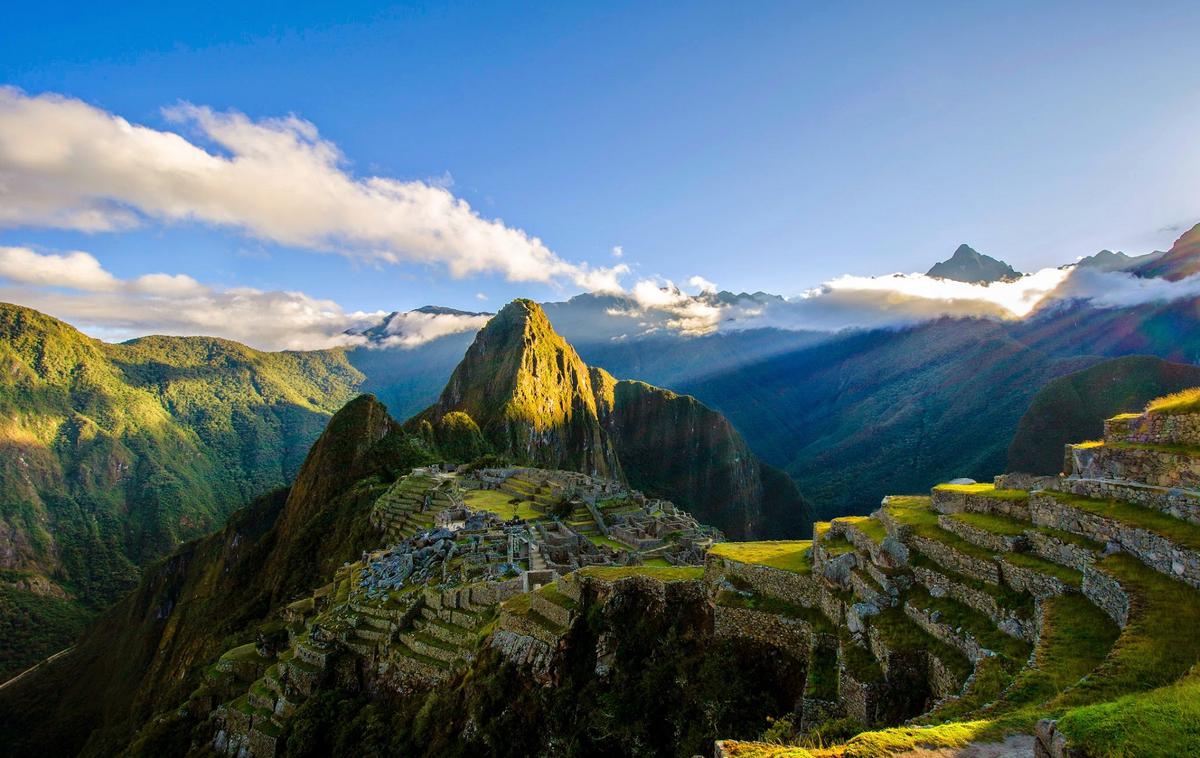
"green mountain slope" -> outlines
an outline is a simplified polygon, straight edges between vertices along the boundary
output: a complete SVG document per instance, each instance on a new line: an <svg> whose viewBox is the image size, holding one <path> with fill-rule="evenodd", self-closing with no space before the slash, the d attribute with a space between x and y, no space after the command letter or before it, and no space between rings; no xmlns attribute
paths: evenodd
<svg viewBox="0 0 1200 758"><path fill-rule="evenodd" d="M1200 367L1169 362L1150 356L1131 356L1105 361L1090 368L1053 380L1037 393L1019 424L1008 450L1008 470L1047 475L1058 474L1062 468L1062 451L1067 443L1100 438L1103 431L1103 420L1122 413L1141 411L1150 400L1200 384Z"/></svg>
<svg viewBox="0 0 1200 758"><path fill-rule="evenodd" d="M102 607L134 583L139 566L165 554L181 542L220 527L229 513L262 493L288 483L331 413L348 399L363 378L338 351L268 354L220 339L151 337L113 346L87 337L68 325L28 309L0 303L0 555L0 584L11 600L0 608L0 619L11 619L7 609L14 604L30 615L43 649L22 651L8 638L0 646L0 678L37 658L44 649L66 646L79 624L55 623L57 602L68 601L83 609Z"/></svg>
<svg viewBox="0 0 1200 758"><path fill-rule="evenodd" d="M220 531L182 546L165 560L147 569L139 587L106 612L72 652L0 691L0 738L10 749L26 753L111 755L145 719L179 702L201 683L201 666L232 645L253 641L270 610L319 584L335 568L362 551L367 512L396 472L428 461L432 455L408 444L382 405L371 396L361 396L348 404L332 420L313 448L291 488L270 493L234 514Z"/></svg>

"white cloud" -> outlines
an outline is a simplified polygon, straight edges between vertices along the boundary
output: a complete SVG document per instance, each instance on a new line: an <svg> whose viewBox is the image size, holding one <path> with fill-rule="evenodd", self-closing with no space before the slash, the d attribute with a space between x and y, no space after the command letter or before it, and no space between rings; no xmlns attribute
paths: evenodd
<svg viewBox="0 0 1200 758"><path fill-rule="evenodd" d="M690 286L697 289L702 293L716 293L718 288L716 284L698 275L697 276L693 276L688 280Z"/></svg>
<svg viewBox="0 0 1200 758"><path fill-rule="evenodd" d="M487 220L449 190L449 175L434 182L351 175L337 146L321 138L315 125L294 116L254 121L243 114L184 104L165 110L168 118L215 149L209 150L177 133L139 125L75 99L53 94L30 96L12 87L0 87L0 227L52 227L96 232L126 229L144 224L199 222L232 229L254 238L305 249L338 253L376 264L418 263L443 265L455 277L497 272L512 281L569 282L585 288L595 283L610 287L625 270L620 267L595 269L562 260L539 239L498 219Z"/></svg>
<svg viewBox="0 0 1200 758"><path fill-rule="evenodd" d="M482 292L478 292L474 295L477 300L484 301L488 300L488 296Z"/></svg>
<svg viewBox="0 0 1200 758"><path fill-rule="evenodd" d="M23 284L39 286L57 286L92 292L115 291L120 285L120 281L104 270L96 258L87 253L78 251L61 254L41 254L27 248L17 247L0 247L0 277Z"/></svg>
<svg viewBox="0 0 1200 758"><path fill-rule="evenodd" d="M315 349L363 343L363 337L343 334L346 330L377 323L385 313L346 312L336 302L315 298L301 292L266 292L251 288L219 289L205 285L185 275L149 274L130 280L121 280L106 271L92 255L80 252L61 255L39 253L25 248L0 248L0 278L8 283L0 285L0 300L26 305L63 319L87 332L106 339L121 340L153 333L226 337L263 349Z"/></svg>
<svg viewBox="0 0 1200 758"><path fill-rule="evenodd" d="M393 314L384 326L384 331L388 335L377 343L380 347L397 347L409 349L450 334L476 331L483 327L491 317L491 314L473 314L429 313L418 311L411 311Z"/></svg>
<svg viewBox="0 0 1200 758"><path fill-rule="evenodd" d="M619 245L613 246L611 253L613 257L618 258L622 258L624 254L623 246Z"/></svg>

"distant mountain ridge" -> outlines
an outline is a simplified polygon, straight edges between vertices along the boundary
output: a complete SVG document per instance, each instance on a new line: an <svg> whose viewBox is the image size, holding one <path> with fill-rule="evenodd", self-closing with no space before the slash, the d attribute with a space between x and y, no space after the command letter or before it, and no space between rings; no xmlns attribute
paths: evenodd
<svg viewBox="0 0 1200 758"><path fill-rule="evenodd" d="M1200 224L1196 224L1177 239L1173 245L1167 252L1136 269L1137 275L1145 277L1160 277L1174 282L1200 272Z"/></svg>
<svg viewBox="0 0 1200 758"><path fill-rule="evenodd" d="M971 283L988 283L1013 280L1020 278L1021 274L1009 264L978 252L966 244L961 244L949 259L937 263L928 270L927 276Z"/></svg>

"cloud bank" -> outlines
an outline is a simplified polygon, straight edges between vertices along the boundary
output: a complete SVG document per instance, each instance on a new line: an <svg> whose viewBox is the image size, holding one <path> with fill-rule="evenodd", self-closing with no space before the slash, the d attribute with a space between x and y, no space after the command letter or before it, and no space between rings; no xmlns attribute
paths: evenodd
<svg viewBox="0 0 1200 758"><path fill-rule="evenodd" d="M945 317L1011 320L1028 317L1038 310L1077 300L1098 308L1120 308L1200 297L1200 274L1175 282L1159 279L1142 279L1125 272L1109 272L1092 268L1047 268L1009 282L974 284L930 277L923 274L897 274L875 277L847 276L836 278L790 299L771 295L718 292L715 284L697 276L688 280L695 293L686 293L669 280L644 279L606 313L609 317L631 319L631 332L626 337L668 330L691 336L759 328L830 332L845 330L900 327Z"/></svg>
<svg viewBox="0 0 1200 758"><path fill-rule="evenodd" d="M167 119L211 146L210 150L178 133L141 126L81 101L54 94L30 96L12 87L0 87L0 227L44 227L100 232L124 230L151 222L168 224L198 222L239 231L251 237L293 247L341 254L375 264L419 263L444 266L453 277L496 272L513 281L571 283L589 290L613 290L626 267L598 268L562 260L537 238L498 219L485 219L440 182L409 181L377 176L357 177L347 170L345 158L334 144L321 138L315 125L293 116L255 121L238 112L220 112L186 103L166 110Z"/></svg>
<svg viewBox="0 0 1200 758"><path fill-rule="evenodd" d="M364 343L364 338L343 334L346 330L377 322L385 313L348 312L333 301L315 298L300 292L266 291L244 287L223 289L207 286L185 275L150 274L123 281L105 270L97 259L88 253L45 254L21 247L0 247L0 300L21 304L55 315L96 336L115 341L150 334L221 336L265 350L326 348Z"/></svg>
<svg viewBox="0 0 1200 758"><path fill-rule="evenodd" d="M445 336L465 332L475 332L482 328L493 314L443 313L431 313L415 310L406 312L397 312L388 317L383 326L383 336L374 340L369 344L373 347L411 349Z"/></svg>

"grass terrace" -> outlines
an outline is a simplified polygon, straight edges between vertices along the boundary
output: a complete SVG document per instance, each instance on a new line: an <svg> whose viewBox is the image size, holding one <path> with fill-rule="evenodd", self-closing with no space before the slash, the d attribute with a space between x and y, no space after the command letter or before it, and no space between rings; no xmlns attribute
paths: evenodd
<svg viewBox="0 0 1200 758"><path fill-rule="evenodd" d="M975 484L940 484L934 487L935 491L984 496L1004 500L1018 501L1028 499L1028 492L1023 490L997 489L993 483L979 483Z"/></svg>
<svg viewBox="0 0 1200 758"><path fill-rule="evenodd" d="M1031 594L1019 592L1005 585L996 585L947 569L928 557L915 552L910 555L909 564L915 568L921 568L938 573L952 582L991 596L1000 607L1011 610L1020 618L1029 618L1033 617L1035 600Z"/></svg>
<svg viewBox="0 0 1200 758"><path fill-rule="evenodd" d="M967 512L961 512L949 515L950 519L993 534L1004 536L1020 536L1033 527L1030 523L991 514Z"/></svg>
<svg viewBox="0 0 1200 758"><path fill-rule="evenodd" d="M656 579L662 581L688 581L702 579L704 571L703 567L695 566L664 567L654 566L590 566L577 570L578 575L611 581L638 576Z"/></svg>
<svg viewBox="0 0 1200 758"><path fill-rule="evenodd" d="M1068 567L1041 558L1032 554L1020 553L1004 553L1003 559L1016 566L1038 572L1058 579L1068 586L1078 589L1082 582L1082 573Z"/></svg>
<svg viewBox="0 0 1200 758"><path fill-rule="evenodd" d="M885 610L871 617L870 625L883 639L891 649L899 651L926 651L940 659L957 679L964 680L971 672L971 663L960 651L944 643L926 632L914 623L899 606Z"/></svg>
<svg viewBox="0 0 1200 758"><path fill-rule="evenodd" d="M1110 519L1157 534L1183 547L1200 550L1200 526L1171 516L1156 510L1138 506L1118 500L1100 500L1061 492L1046 492L1053 498L1063 504L1091 514Z"/></svg>
<svg viewBox="0 0 1200 758"><path fill-rule="evenodd" d="M1100 443L1110 449L1127 450L1143 450L1173 455L1178 455L1190 457L1200 457L1200 446L1195 445L1138 443L1117 441L1117 442Z"/></svg>
<svg viewBox="0 0 1200 758"><path fill-rule="evenodd" d="M1029 644L1001 632L988 617L964 605L952 600L934 597L921 587L915 587L909 592L908 600L913 606L928 611L937 611L940 615L938 622L969 633L979 644L1005 658L1008 664L1014 668L1022 664L1028 657L1030 650Z"/></svg>
<svg viewBox="0 0 1200 758"><path fill-rule="evenodd" d="M762 565L798 573L811 573L812 566L811 559L812 541L808 540L786 541L730 542L714 544L709 550L710 555L742 563Z"/></svg>
<svg viewBox="0 0 1200 758"><path fill-rule="evenodd" d="M506 521L515 517L527 520L535 520L545 518L545 514L535 509L533 503L524 500L516 504L509 502L515 498L511 494L496 490L471 490L466 493L464 500L465 505L470 509L492 512Z"/></svg>
<svg viewBox="0 0 1200 758"><path fill-rule="evenodd" d="M587 535L588 539L595 545L609 547L616 550L623 551L631 550L629 546L601 534L594 534L592 535Z"/></svg>
<svg viewBox="0 0 1200 758"><path fill-rule="evenodd" d="M1194 413L1200 413L1200 388L1192 388L1159 398L1150 402L1146 407L1146 412L1168 415L1176 415Z"/></svg>
<svg viewBox="0 0 1200 758"><path fill-rule="evenodd" d="M834 633L835 628L825 615L818 609L799 606L776 598L754 594L750 595L723 589L717 596L716 603L724 607L754 610L805 621L818 633Z"/></svg>
<svg viewBox="0 0 1200 758"><path fill-rule="evenodd" d="M840 523L848 524L853 526L877 544L880 544L887 535L886 529L883 524L876 519L870 516L849 516L835 519L834 521Z"/></svg>

